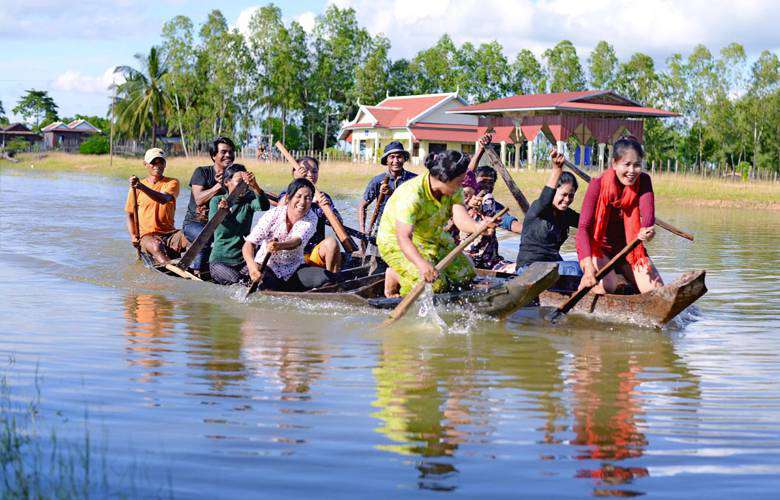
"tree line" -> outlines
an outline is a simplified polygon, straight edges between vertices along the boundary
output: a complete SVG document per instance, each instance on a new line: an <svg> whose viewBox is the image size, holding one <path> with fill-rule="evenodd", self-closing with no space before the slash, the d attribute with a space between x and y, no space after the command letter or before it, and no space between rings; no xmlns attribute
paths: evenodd
<svg viewBox="0 0 780 500"><path fill-rule="evenodd" d="M201 150L216 135L231 135L243 144L260 129L283 140L290 148L320 150L333 145L341 121L354 117L358 104L376 104L386 96L456 91L470 104L518 94L608 89L642 104L680 112L683 119L645 119L645 141L649 155L657 160L677 159L687 163L738 166L748 164L767 169L780 170L780 61L777 54L766 49L751 63L742 45L733 42L715 54L701 44L687 54L675 53L666 59L664 69L657 69L652 56L639 52L619 61L614 46L602 40L584 59L567 39L544 51L539 59L527 48L508 59L500 42L455 44L448 34L410 59L390 59L390 41L381 34L373 36L358 23L354 9L329 5L308 34L297 21L284 22L280 8L271 3L254 11L245 35L230 27L220 10L213 10L199 28L186 16L177 16L163 24L161 44L137 56L134 64L117 67L126 80L116 88L115 112L116 131L121 137L155 142L160 134L181 136L186 154Z"/></svg>

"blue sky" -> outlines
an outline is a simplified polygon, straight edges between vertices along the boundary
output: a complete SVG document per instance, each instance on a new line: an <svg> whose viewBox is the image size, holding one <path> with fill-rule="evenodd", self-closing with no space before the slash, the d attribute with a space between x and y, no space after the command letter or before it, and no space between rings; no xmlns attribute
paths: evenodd
<svg viewBox="0 0 780 500"><path fill-rule="evenodd" d="M687 53L696 43L705 43L714 53L733 40L744 44L753 58L763 49L780 51L780 38L776 34L780 21L780 11L772 0L727 1L723 0L645 0L638 2L614 0L297 0L276 2L287 19L298 19L306 29L330 2L355 8L360 24L373 33L385 33L392 42L391 57L411 57L418 51L429 46L447 31L457 43L499 40L510 58L521 48L529 48L538 54L562 39L572 40L584 62L597 40L605 39L614 45L620 58L628 58L633 52L642 51L654 57L658 66L673 52ZM188 15L197 25L204 20L211 9L219 8L231 24L239 26L262 1L149 0L0 0L0 99L8 115L26 88L47 89L60 107L60 115L87 114L105 114L110 99L106 90L113 65L134 64L133 55L160 41L161 24L178 14Z"/></svg>

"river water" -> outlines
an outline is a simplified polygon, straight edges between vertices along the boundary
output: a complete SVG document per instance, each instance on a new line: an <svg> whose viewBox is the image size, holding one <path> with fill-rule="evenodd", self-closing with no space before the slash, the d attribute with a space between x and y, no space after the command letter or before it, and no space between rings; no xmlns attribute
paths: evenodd
<svg viewBox="0 0 780 500"><path fill-rule="evenodd" d="M51 446L47 433L53 429L58 441L100 449L103 490L131 496L199 497L378 498L441 495L468 497L516 498L648 495L654 498L775 498L780 488L780 334L780 212L658 207L667 221L697 234L694 244L660 231L649 249L667 282L688 269L707 269L708 294L677 323L661 331L571 319L555 327L522 315L506 322L444 314L452 329L444 334L431 322L407 320L384 332L375 329L385 316L370 310L259 297L246 305L235 298L238 290L159 276L137 263L124 226L125 181L91 176L5 171L0 172L0 367L14 411L37 399L36 425L43 429L37 443L44 454ZM340 202L354 221L354 199ZM180 221L188 194L184 190L179 199Z"/></svg>

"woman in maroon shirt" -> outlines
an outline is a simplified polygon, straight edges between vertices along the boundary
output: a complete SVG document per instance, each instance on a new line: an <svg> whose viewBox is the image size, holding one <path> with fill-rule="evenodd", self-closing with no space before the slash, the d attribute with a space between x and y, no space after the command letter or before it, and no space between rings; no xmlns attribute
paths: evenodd
<svg viewBox="0 0 780 500"><path fill-rule="evenodd" d="M655 235L654 197L650 176L641 171L644 152L640 143L634 137L623 137L614 144L611 166L603 175L590 183L583 202L576 239L578 258L584 274L579 287L596 285L595 273L633 239L639 237L643 243L637 246L615 270L621 274L642 293L663 286L660 275L647 254L645 246ZM613 270L593 289L595 293L613 293L618 285L618 278Z"/></svg>

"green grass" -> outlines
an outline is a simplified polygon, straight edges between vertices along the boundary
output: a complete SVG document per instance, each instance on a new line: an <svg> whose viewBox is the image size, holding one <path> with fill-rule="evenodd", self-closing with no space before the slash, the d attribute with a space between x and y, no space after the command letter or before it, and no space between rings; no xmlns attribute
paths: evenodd
<svg viewBox="0 0 780 500"><path fill-rule="evenodd" d="M780 210L780 182L756 181L746 182L715 178L656 173L652 176L656 198L660 204L760 208ZM139 158L114 157L113 165L109 165L109 158L105 155L83 155L60 153L51 153L42 158L34 154L21 155L19 164L0 160L0 168L31 169L40 171L93 173L112 177L127 178L131 175L145 176L145 168ZM381 166L346 162L328 162L321 166L318 188L337 196L356 196L362 193L369 178L383 171ZM290 182L291 174L289 165L277 162L265 163L250 159L238 159L237 162L244 163L250 171L254 172L262 186L271 191L281 190ZM546 181L549 172L532 171L512 171L519 186L529 200L536 199ZM194 167L211 163L208 157L186 158L176 157L169 160L166 175L177 178L186 186ZM495 193L500 200L509 200L509 192L500 180ZM582 182L575 206L579 206L585 187ZM410 169L419 173L423 168L418 166Z"/></svg>
<svg viewBox="0 0 780 500"><path fill-rule="evenodd" d="M95 442L90 431L90 421L86 410L83 421L82 438L69 440L59 439L55 428L47 425L41 410L41 398L40 377L35 373L35 394L28 398L14 393L13 386L5 375L0 376L0 498L18 499L45 498L81 499L114 497L121 498L133 498L142 496L137 490L141 470L134 464L128 470L118 471L108 466L108 448ZM156 496L172 496L170 491L164 494L161 488ZM75 425L60 422L60 425Z"/></svg>

